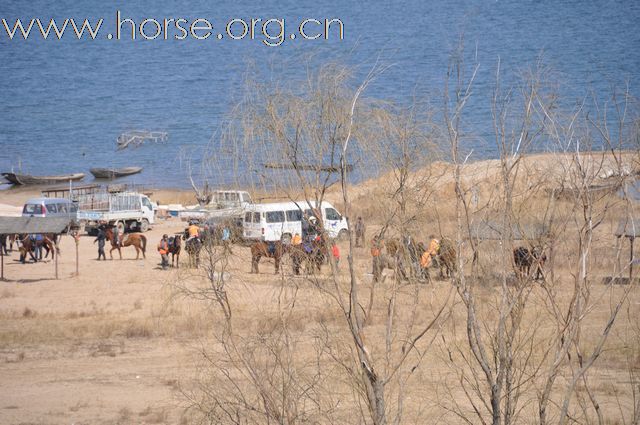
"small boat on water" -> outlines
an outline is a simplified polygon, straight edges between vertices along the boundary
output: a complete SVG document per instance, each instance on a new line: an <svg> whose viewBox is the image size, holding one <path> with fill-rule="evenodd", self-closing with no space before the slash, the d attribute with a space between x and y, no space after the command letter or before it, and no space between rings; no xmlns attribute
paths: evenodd
<svg viewBox="0 0 640 425"><path fill-rule="evenodd" d="M125 167L123 168L91 168L90 171L96 179L112 179L122 177L139 173L142 171L142 167Z"/></svg>
<svg viewBox="0 0 640 425"><path fill-rule="evenodd" d="M2 176L11 183L17 185L36 185L45 184L62 183L72 181L77 181L81 180L85 177L85 173L75 173L66 175L48 176L37 176L25 174L7 173L2 173Z"/></svg>

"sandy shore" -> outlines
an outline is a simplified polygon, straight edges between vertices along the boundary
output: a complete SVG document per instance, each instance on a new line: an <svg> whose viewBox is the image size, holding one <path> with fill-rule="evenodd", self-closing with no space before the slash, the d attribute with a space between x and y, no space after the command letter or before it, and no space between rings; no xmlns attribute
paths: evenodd
<svg viewBox="0 0 640 425"><path fill-rule="evenodd" d="M176 284L194 279L193 270L187 267L185 255L181 259L182 269L161 270L155 247L163 233L172 234L184 230L184 222L171 218L157 222L147 234L147 258L135 260L135 250L130 247L122 249L123 258L96 262L97 248L92 237L81 236L78 247L78 276L76 272L76 244L70 236L63 236L60 243L59 279L54 279L55 264L51 259L38 263L20 264L15 251L5 258L5 282L0 282L0 424L68 424L191 423L192 418L186 414L183 392L195 388L203 368L201 349L217 347L212 335L218 329L219 317L209 303L176 296ZM340 324L340 316L319 301L317 292L303 280L291 277L289 262L283 265L285 280L274 274L272 261L261 261L261 274L250 274L250 249L234 245L228 269L230 274L229 291L242 330L251 333L262 332L272 318L271 313L281 298L283 280L298 291L296 335L307 338L315 323ZM590 374L590 379L598 382L597 391L602 408L613 420L620 398L626 410L630 396L623 383L629 379L620 363L622 357L614 350L606 353L605 358ZM429 417L430 410L421 404L432 395L438 379L457 379L443 359L432 353L425 361L428 365L415 376L420 383L406 409ZM39 189L21 188L0 192L0 211L17 212L26 199L39 195ZM493 185L496 161L484 161L469 166L465 184ZM354 188L354 200L370 205L380 204L381 181L371 181ZM191 191L165 189L154 191L152 199L161 203L191 203L195 201ZM448 293L451 285L446 281L437 281L424 289L422 302L425 306ZM371 264L367 248L355 250L356 272L367 286ZM609 307L606 302L592 310L590 331L598 336ZM597 239L601 252L612 252L611 226L603 225L598 230ZM437 187L448 197L451 190L447 164L435 164L443 173ZM531 164L546 173L551 163L546 156L537 156ZM637 290L628 303L636 307L640 300ZM383 332L383 322L372 324L372 330ZM371 232L377 224L372 216L367 216ZM561 299L571 289L567 285L557 294ZM617 392L610 391L611 384L624 389ZM443 421L456 424L454 415ZM487 303L491 302L491 292L487 291ZM449 214L443 205L440 214Z"/></svg>

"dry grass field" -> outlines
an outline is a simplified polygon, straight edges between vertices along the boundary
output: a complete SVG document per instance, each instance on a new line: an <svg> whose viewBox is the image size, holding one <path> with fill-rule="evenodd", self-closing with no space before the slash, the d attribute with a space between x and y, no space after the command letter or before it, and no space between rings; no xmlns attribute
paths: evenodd
<svg viewBox="0 0 640 425"><path fill-rule="evenodd" d="M245 404L246 423L269 423L258 405L267 392L283 410L280 423L363 423L363 391L354 375L354 353L350 333L334 292L348 287L347 241L340 242L343 259L335 276L326 265L320 275L310 278L292 276L289 257L277 276L271 260L261 260L259 275L250 273L250 249L236 244L225 268L228 278L225 289L232 311L234 338L230 343L219 304L207 295L212 282L188 265L183 252L180 269L161 270L155 247L162 234L181 231L185 224L175 219L160 220L148 234L147 259L135 260L134 248L123 248L123 260L96 261L97 249L92 237L84 236L79 241L79 276L75 272L75 241L67 235L61 238L58 281L54 279L54 262L20 265L15 251L5 258L5 282L0 282L0 424L189 424L197 421L235 423L232 414L223 420L206 410L228 403ZM401 423L480 423L466 394L469 388L483 388L481 376L469 353L465 307L451 281L434 277L430 284L409 284L395 279L393 270L385 270L382 281L373 285L369 248L354 249L354 267L363 298L360 309L368 310L364 335L372 356L384 370L405 353L408 342L403 337L433 321L432 326L387 389L389 412L403 411ZM571 397L575 423L584 423L631 424L637 411L640 388L640 287L602 285L602 278L610 275L615 263L616 243L613 233L623 209L613 201L605 219L594 233L588 302L575 349L587 358L599 341L617 301L629 291L603 349ZM558 323L552 320L553 300L560 306L570 305L577 270L573 255L577 241L569 233L556 242L553 285L530 281L525 292L527 301L514 342L521 374L513 379L524 389L517 413L519 423L537 423L537 400L542 390L538 373L549 366L544 360ZM421 213L410 229L418 240L426 240L429 234L455 235L450 165L438 163L423 171L433 188L431 196L415 209ZM481 278L476 284L477 316L486 320L485 336L492 334L501 294L497 265L504 260L497 242L488 240L481 246L478 264ZM553 187L555 166L544 156L531 156L526 163L527 175L518 181L517 205L523 217L537 218L545 212L535 210L545 193L541 185L531 186L531 175ZM384 177L352 188L353 214L365 216L369 236L382 225L378 220L387 204ZM463 183L474 191L479 216L490 215L497 170L495 161L483 161L466 168ZM551 395L559 401L580 361L572 357L560 372ZM33 191L11 191L0 194L0 204L20 205ZM191 194L166 191L153 195L164 203L192 202ZM565 229L577 225L576 211L568 206L562 210ZM389 335L389 303L395 302L394 333ZM327 197L339 207L339 194L333 191ZM462 249L461 256L471 256L470 251ZM550 423L559 423L558 417L549 417ZM246 408L255 402L255 411Z"/></svg>

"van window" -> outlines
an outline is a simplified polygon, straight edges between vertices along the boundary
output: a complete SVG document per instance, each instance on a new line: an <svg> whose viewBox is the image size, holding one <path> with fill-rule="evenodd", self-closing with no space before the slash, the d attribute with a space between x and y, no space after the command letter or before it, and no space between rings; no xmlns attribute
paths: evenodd
<svg viewBox="0 0 640 425"><path fill-rule="evenodd" d="M69 204L69 212L74 213L76 213L78 210L78 205L76 203L73 203Z"/></svg>
<svg viewBox="0 0 640 425"><path fill-rule="evenodd" d="M301 221L302 216L302 212L299 210L288 210L287 212L286 210L286 215L287 221L291 222L294 221Z"/></svg>
<svg viewBox="0 0 640 425"><path fill-rule="evenodd" d="M253 215L253 222L256 223L260 223L261 221L260 213L258 212L254 212Z"/></svg>
<svg viewBox="0 0 640 425"><path fill-rule="evenodd" d="M247 212L246 214L245 212L245 222L250 223L251 223L252 219L252 214L251 212Z"/></svg>
<svg viewBox="0 0 640 425"><path fill-rule="evenodd" d="M340 220L341 218L340 214L334 209L332 208L326 208L325 211L326 219L329 220Z"/></svg>
<svg viewBox="0 0 640 425"><path fill-rule="evenodd" d="M278 223L286 221L284 219L285 215L283 211L268 211L270 212L266 212L266 222L269 223Z"/></svg>
<svg viewBox="0 0 640 425"><path fill-rule="evenodd" d="M52 214L58 213L58 209L57 205L59 204L46 204L45 207L47 212L50 213L54 213Z"/></svg>
<svg viewBox="0 0 640 425"><path fill-rule="evenodd" d="M41 215L42 213L42 205L38 204L26 204L23 209L23 213L28 214L36 214Z"/></svg>

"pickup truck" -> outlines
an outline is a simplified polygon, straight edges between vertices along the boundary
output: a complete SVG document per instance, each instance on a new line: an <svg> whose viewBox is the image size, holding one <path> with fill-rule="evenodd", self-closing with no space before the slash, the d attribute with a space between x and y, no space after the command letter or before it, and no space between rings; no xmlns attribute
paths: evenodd
<svg viewBox="0 0 640 425"><path fill-rule="evenodd" d="M103 223L116 226L120 232L129 231L135 231L146 232L155 221L156 206L146 195L135 192L123 192L113 193L105 192L91 194L79 197L78 202L79 207L77 217L84 229L90 234L95 234L99 225Z"/></svg>

